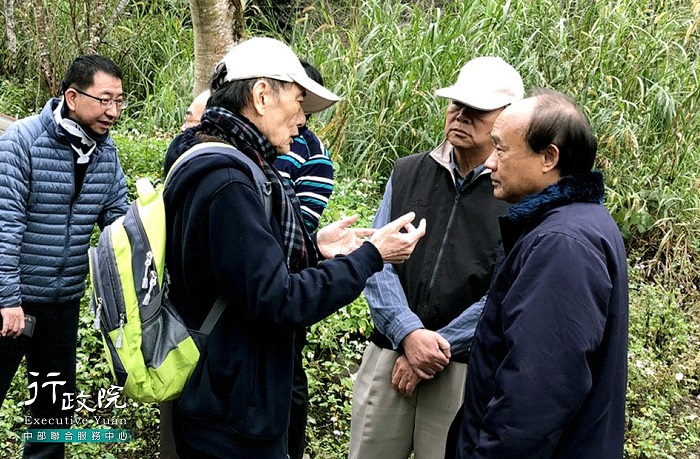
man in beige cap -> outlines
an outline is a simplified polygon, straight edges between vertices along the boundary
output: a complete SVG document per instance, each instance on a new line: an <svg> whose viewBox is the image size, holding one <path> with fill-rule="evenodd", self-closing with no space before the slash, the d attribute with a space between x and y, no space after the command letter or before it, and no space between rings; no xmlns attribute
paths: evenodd
<svg viewBox="0 0 700 459"><path fill-rule="evenodd" d="M401 262L408 257L425 230L425 221L414 227L412 212L375 231L349 229L356 217L345 218L318 231L315 238L310 237L303 222L299 202L289 184L272 168L275 157L288 152L308 114L324 110L340 98L308 77L294 52L284 44L271 38L253 38L234 46L217 66L211 84L211 96L199 125L186 130L172 141L166 157L166 170L185 152L196 145L200 151L173 172L164 191L167 230L166 259L170 277L169 297L188 328L199 329L218 297L223 297L227 304L203 347L201 357L173 410L173 427L178 456L184 459L286 459L291 399L295 331L325 318L359 296L368 277L382 269L383 262ZM220 151L222 143L237 148L245 158ZM270 197L269 213L258 189Z"/></svg>
<svg viewBox="0 0 700 459"><path fill-rule="evenodd" d="M490 135L494 121L505 107L523 97L523 83L517 71L499 57L478 57L463 66L455 85L436 91L436 95L450 100L446 111L445 140L432 151L411 155L396 162L373 226L379 227L409 209L429 222L425 237L419 242L411 258L401 265L387 263L382 271L371 278L365 290L375 328L365 352L354 386L349 457L353 459L407 459L413 451L415 459L433 459L443 456L449 425L462 403L466 373L466 357L483 304L480 300L488 288L500 238L497 218L507 212L508 204L493 197L489 170L483 164L494 147Z"/></svg>

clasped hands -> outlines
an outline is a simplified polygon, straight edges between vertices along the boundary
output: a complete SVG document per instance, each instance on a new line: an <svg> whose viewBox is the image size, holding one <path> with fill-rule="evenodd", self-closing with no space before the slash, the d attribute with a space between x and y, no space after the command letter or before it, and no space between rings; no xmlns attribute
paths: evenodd
<svg viewBox="0 0 700 459"><path fill-rule="evenodd" d="M417 329L408 334L403 340L404 354L398 357L392 370L391 381L396 391L403 397L410 397L420 382L425 379L431 379L449 363L451 355L449 342L436 332L425 329Z"/></svg>
<svg viewBox="0 0 700 459"><path fill-rule="evenodd" d="M415 218L415 212L409 212L378 229L362 228L349 228L357 221L358 215L343 218L326 226L318 231L316 241L319 249L324 258L331 259L338 255L346 255L359 247L363 242L368 241L374 245L381 255L384 262L389 263L400 263L409 258L414 249L416 244L425 233L426 221L422 218L417 228L412 223Z"/></svg>

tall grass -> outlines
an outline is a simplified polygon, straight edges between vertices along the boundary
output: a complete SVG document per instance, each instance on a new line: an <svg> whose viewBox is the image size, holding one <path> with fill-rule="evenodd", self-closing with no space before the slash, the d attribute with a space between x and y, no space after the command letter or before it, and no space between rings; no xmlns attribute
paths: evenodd
<svg viewBox="0 0 700 459"><path fill-rule="evenodd" d="M574 95L589 116L600 141L598 165L609 178L608 206L632 245L658 261L655 267L668 279L678 263L693 262L693 257L677 257L700 248L694 237L687 238L689 228L700 224L698 190L700 117L694 116L700 106L698 13L691 10L691 2L652 2L625 0L612 3L547 0L527 2L494 1L448 2L441 8L426 2L386 2L367 0L339 4L323 2L307 11L292 41L299 52L319 65L331 87L345 99L318 119L336 160L347 175L386 177L397 157L433 147L441 138L446 101L434 97L435 90L454 81L461 66L472 57L489 54L501 56L520 70L527 87L546 86Z"/></svg>
<svg viewBox="0 0 700 459"><path fill-rule="evenodd" d="M155 129L168 129L179 124L182 111L192 91L192 57L193 43L188 0L138 0L129 2L119 21L103 39L99 52L112 58L123 70L125 90L132 104L123 114L120 124L130 128L137 126L150 132ZM86 32L93 23L104 19L95 16L95 3L88 0L58 0L54 2L44 0L37 3L46 4L48 23L47 31L37 30L30 2L15 2L16 33L20 42L17 55L13 57L6 48L6 34L0 34L0 111L20 117L38 112L49 97L54 96L57 92L48 87L40 76L38 37L43 34L48 36L50 60L59 82L70 62L78 55L86 52L88 37ZM116 4L117 0L104 0L107 13ZM0 26L5 30L5 17L1 15Z"/></svg>
<svg viewBox="0 0 700 459"><path fill-rule="evenodd" d="M631 301L629 428L626 443L626 457L687 457L698 452L700 437L696 412L689 411L700 392L699 294L700 216L700 129L699 38L700 4L697 0L587 2L579 0L477 0L471 1L323 0L305 2L289 38L293 49L320 68L329 87L344 97L340 103L311 119L312 126L330 148L341 184L327 214L351 213L357 208L367 222L396 158L432 148L442 139L446 101L435 97L435 89L454 83L461 66L473 57L490 54L503 57L521 72L527 87L545 86L573 95L586 111L600 142L597 165L607 177L607 205L625 235L633 275ZM131 3L126 15L105 42L101 51L116 58L126 73L125 81L132 103L114 133L125 155L125 166L135 173L142 168L141 155L152 163L168 137L176 133L192 94L192 38L186 0L144 0ZM312 450L318 458L341 457L346 444L352 381L349 374L359 359L362 337L369 330L366 304L359 302L313 329L307 362L314 392L311 432ZM40 107L48 96L36 77L36 64L30 52L22 55L28 64L21 68L4 60L0 65L0 111L22 116ZM58 14L65 14L66 0L60 0ZM32 46L28 33L19 40ZM0 36L0 57L5 43Z"/></svg>

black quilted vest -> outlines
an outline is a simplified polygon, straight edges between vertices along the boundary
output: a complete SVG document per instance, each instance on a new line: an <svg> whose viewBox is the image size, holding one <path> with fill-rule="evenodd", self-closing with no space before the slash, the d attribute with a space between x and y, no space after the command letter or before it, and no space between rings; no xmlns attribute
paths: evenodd
<svg viewBox="0 0 700 459"><path fill-rule="evenodd" d="M436 330L446 325L487 292L500 240L498 217L506 214L510 204L494 199L489 173L484 173L457 192L451 173L426 152L397 159L392 176L392 190L391 219L413 210L417 215L416 222L423 217L427 222L426 235L420 240L409 260L395 266L412 311L417 314L427 329ZM391 345L388 339L375 329L372 334L372 341L381 347L390 349Z"/></svg>

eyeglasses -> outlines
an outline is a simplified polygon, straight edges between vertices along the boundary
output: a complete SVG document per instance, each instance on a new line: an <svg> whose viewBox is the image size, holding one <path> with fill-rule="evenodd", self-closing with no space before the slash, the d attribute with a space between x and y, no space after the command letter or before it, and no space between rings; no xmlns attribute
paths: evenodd
<svg viewBox="0 0 700 459"><path fill-rule="evenodd" d="M125 99L111 99L99 98L73 87L72 89L78 93L93 99L99 101L102 108L106 110L111 108L116 105L119 110L126 108L129 102Z"/></svg>
<svg viewBox="0 0 700 459"><path fill-rule="evenodd" d="M462 112L464 116L481 119L486 117L494 111L483 110L477 109L465 104L455 100L452 100L451 104L448 106L448 110L453 113L458 112Z"/></svg>

